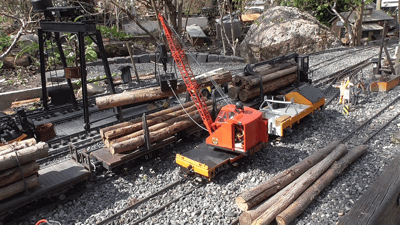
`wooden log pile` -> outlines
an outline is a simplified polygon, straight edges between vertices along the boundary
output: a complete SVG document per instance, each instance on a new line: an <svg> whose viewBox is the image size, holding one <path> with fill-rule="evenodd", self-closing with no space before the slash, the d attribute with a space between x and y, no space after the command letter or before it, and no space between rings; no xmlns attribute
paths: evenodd
<svg viewBox="0 0 400 225"><path fill-rule="evenodd" d="M25 184L27 189L39 186L38 178L39 164L34 161L47 156L49 148L47 143L42 142L36 143L35 138L25 140L6 145L0 147L0 201L15 195L25 190Z"/></svg>
<svg viewBox="0 0 400 225"><path fill-rule="evenodd" d="M146 116L146 119L149 132L149 138L152 143L168 138L179 132L196 125L193 120L197 123L201 124L202 120L196 107L193 102L183 103L184 110L180 105L151 114ZM125 152L135 150L145 144L143 125L141 117L133 120L108 127L101 129L100 132L101 137L104 143L110 150L112 154ZM212 109L212 100L205 101L210 112Z"/></svg>
<svg viewBox="0 0 400 225"><path fill-rule="evenodd" d="M335 141L296 164L267 181L249 190L246 190L236 198L236 202L239 208L244 211L239 219L240 224L270 224L275 220L279 225L286 224L290 224L295 218L301 214L318 194L334 179L338 176L355 160L367 151L367 147L362 145L348 151L346 146Z"/></svg>
<svg viewBox="0 0 400 225"><path fill-rule="evenodd" d="M116 94L104 96L96 98L96 104L99 109L105 109L120 106L131 104L144 102L154 100L162 99L168 97L173 96L173 91L166 91L162 92L160 87L151 87L153 88L148 88ZM208 76L210 75L217 84L221 84L228 83L232 81L232 76L230 72L221 68L206 73L209 74L208 75L204 74L195 77L199 85L199 88L204 88L210 86L214 86ZM186 91L186 87L182 82L176 86L178 87L174 90L176 94L182 93Z"/></svg>
<svg viewBox="0 0 400 225"><path fill-rule="evenodd" d="M228 90L228 94L231 99L238 99L244 102L259 96L260 94L260 81L263 85L263 90L264 94L270 92L277 90L280 88L284 87L296 82L297 78L297 65L294 60L290 60L273 66L268 64L268 65L261 66L254 69L256 75L246 76L234 76L232 79L232 86L230 86Z"/></svg>

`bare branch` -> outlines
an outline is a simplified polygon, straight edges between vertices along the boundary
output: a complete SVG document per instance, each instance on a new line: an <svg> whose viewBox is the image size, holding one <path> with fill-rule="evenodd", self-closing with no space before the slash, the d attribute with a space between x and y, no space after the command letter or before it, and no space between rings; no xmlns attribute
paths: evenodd
<svg viewBox="0 0 400 225"><path fill-rule="evenodd" d="M140 23L136 18L135 16L130 13L123 7L117 3L116 4L115 0L111 0L112 5L113 4L124 12L129 18L130 19L134 21L139 27L149 35L155 40L158 42L158 40L153 34L140 24Z"/></svg>
<svg viewBox="0 0 400 225"><path fill-rule="evenodd" d="M9 47L4 53L0 55L0 59L2 59L8 55L11 51L13 47L14 47L21 36L23 31L25 30L27 24L24 20L7 14L0 12L0 15L8 17L13 19L18 20L20 21L22 25L20 29L14 39L12 43Z"/></svg>

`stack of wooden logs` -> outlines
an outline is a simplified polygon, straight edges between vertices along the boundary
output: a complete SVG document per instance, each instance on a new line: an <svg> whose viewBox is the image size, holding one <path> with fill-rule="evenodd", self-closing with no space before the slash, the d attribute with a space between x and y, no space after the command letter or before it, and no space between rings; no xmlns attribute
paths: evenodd
<svg viewBox="0 0 400 225"><path fill-rule="evenodd" d="M193 120L200 124L202 121L197 109L193 102L189 102L182 104L185 109L184 111L180 105L169 108L146 116L146 119L149 132L149 138L151 143L168 138L179 132L196 125ZM125 152L137 149L139 147L145 144L143 125L141 117L130 121L125 122L101 129L100 134L105 144L110 150L112 154ZM210 112L212 109L212 100L205 101Z"/></svg>
<svg viewBox="0 0 400 225"><path fill-rule="evenodd" d="M243 102L247 101L260 96L260 77L261 75L263 86L263 90L264 94L277 90L280 88L287 86L296 82L297 78L297 63L293 60L289 60L275 65L268 64L254 68L255 75L247 76L237 75L232 78L232 86L229 87L228 94L231 99L238 99Z"/></svg>
<svg viewBox="0 0 400 225"><path fill-rule="evenodd" d="M43 142L36 143L34 138L29 139L6 145L0 147L0 201L8 198L25 190L25 184L28 189L38 186L38 178L39 164L34 161L47 156L49 148L47 144Z"/></svg>
<svg viewBox="0 0 400 225"><path fill-rule="evenodd" d="M313 154L267 181L249 190L245 190L242 194L237 197L236 203L240 209L244 211L239 219L240 224L269 224L275 220L279 225L286 224L290 224L295 218L301 214L318 194L349 165L368 150L366 146L359 146L347 152L347 146L335 141L319 151Z"/></svg>
<svg viewBox="0 0 400 225"><path fill-rule="evenodd" d="M105 109L120 106L131 104L140 103L149 101L161 99L169 97L174 96L173 91L161 91L161 87L154 87L150 88L146 88L133 91L125 92L117 94L109 95L96 98L96 104L99 109ZM195 77L200 88L205 88L209 86L214 86L208 76L211 76L217 84L221 84L228 83L232 81L232 76L230 72L221 68L209 72ZM181 93L186 92L187 88L183 83L179 83L174 91L177 94Z"/></svg>

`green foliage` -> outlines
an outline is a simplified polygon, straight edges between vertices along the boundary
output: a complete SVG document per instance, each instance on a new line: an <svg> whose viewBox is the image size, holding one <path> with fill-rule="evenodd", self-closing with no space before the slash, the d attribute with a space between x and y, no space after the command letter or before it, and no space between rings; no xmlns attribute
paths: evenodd
<svg viewBox="0 0 400 225"><path fill-rule="evenodd" d="M2 62L4 61L0 61L0 70L2 68L4 63Z"/></svg>
<svg viewBox="0 0 400 225"><path fill-rule="evenodd" d="M117 27L118 26L114 25L110 28L106 26L99 26L97 27L100 31L102 35L102 37L113 39L123 40L129 38L133 37L132 35L128 34L123 31L117 31Z"/></svg>
<svg viewBox="0 0 400 225"><path fill-rule="evenodd" d="M279 2L283 6L290 6L298 8L305 11L311 12L313 16L314 16L323 24L328 26L332 25L329 23L335 16L331 11L331 5L333 5L333 1L325 0L283 0ZM361 6L361 0L345 0L343 1L337 1L337 8L336 6L338 12L346 12L355 8ZM372 2L372 0L365 0L365 4L368 4Z"/></svg>
<svg viewBox="0 0 400 225"><path fill-rule="evenodd" d="M0 52L1 52L6 49L12 44L12 40L11 37L6 34L7 33L0 32Z"/></svg>

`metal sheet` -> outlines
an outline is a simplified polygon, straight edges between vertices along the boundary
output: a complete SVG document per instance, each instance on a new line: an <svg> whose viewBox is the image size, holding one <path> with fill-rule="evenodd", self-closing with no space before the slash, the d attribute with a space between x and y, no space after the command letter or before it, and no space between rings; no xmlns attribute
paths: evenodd
<svg viewBox="0 0 400 225"><path fill-rule="evenodd" d="M219 150L217 149L208 147L204 141L203 143L202 143L191 150L180 155L203 164L207 165L211 169L219 165L227 160L236 158L241 154L233 152Z"/></svg>
<svg viewBox="0 0 400 225"><path fill-rule="evenodd" d="M205 38L207 37L200 27L196 25L190 25L192 26L187 26L186 29L187 33L189 34L190 38Z"/></svg>
<svg viewBox="0 0 400 225"><path fill-rule="evenodd" d="M300 94L313 103L315 103L319 101L321 99L325 97L325 95L318 89L313 86L309 85L305 85L300 87L298 93Z"/></svg>

